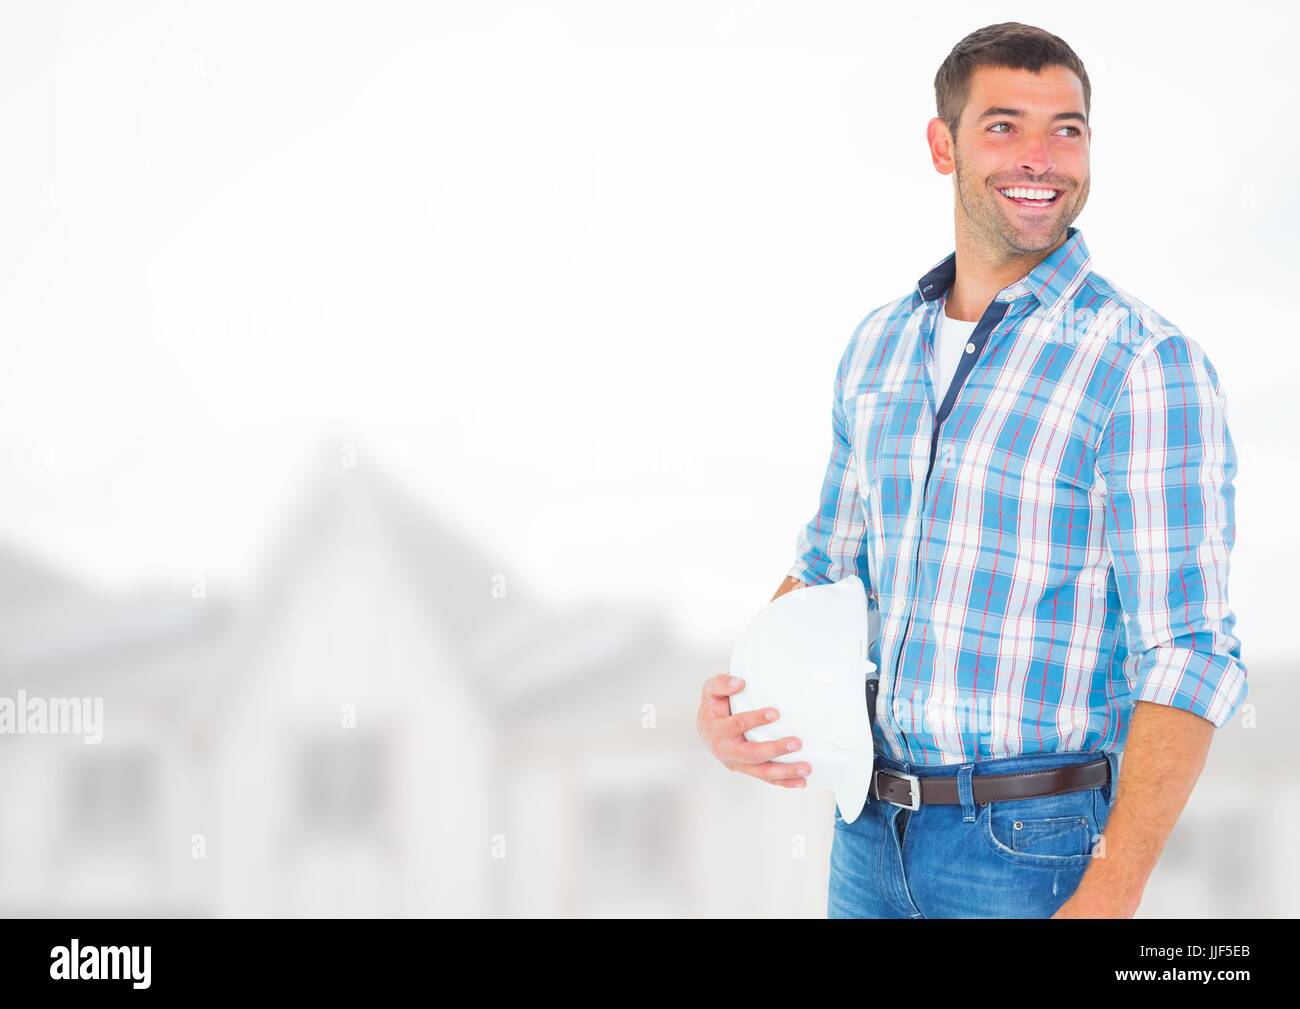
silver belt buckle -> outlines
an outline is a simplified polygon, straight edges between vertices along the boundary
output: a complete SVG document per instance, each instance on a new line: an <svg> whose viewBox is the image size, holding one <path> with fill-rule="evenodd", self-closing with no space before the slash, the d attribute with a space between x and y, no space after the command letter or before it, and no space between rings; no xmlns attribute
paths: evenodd
<svg viewBox="0 0 1300 1009"><path fill-rule="evenodd" d="M879 769L876 774L886 774L909 781L909 803L904 803L885 797L880 796L877 782L877 798L883 798L892 804L914 811L920 808L921 793L918 775L895 771L891 769Z"/></svg>

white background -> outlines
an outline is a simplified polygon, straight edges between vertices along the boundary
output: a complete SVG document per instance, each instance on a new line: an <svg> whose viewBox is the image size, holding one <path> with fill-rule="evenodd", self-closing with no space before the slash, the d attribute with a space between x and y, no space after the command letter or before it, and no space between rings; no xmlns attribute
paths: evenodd
<svg viewBox="0 0 1300 1009"><path fill-rule="evenodd" d="M1283 5L1247 5L1231 17L1175 19L1126 4L928 5L905 12L890 4L684 4L6 4L0 18L4 225L0 235L0 453L7 477L0 512L4 534L109 585L199 571L215 582L245 580L322 440L382 456L428 503L559 598L618 595L666 602L687 634L724 637L770 595L791 562L797 526L811 516L829 442L830 389L837 355L866 311L901 294L953 245L951 180L931 168L924 140L937 64L965 32L1018 16L1067 38L1093 78L1093 187L1081 227L1100 273L1155 307L1201 343L1224 379L1241 460L1232 595L1248 657L1291 655L1288 573L1295 570L1295 326L1289 322L1295 263L1294 11Z"/></svg>
<svg viewBox="0 0 1300 1009"><path fill-rule="evenodd" d="M269 636L243 652L191 661L165 641L131 669L82 663L88 687L113 693L103 772L133 795L134 766L107 760L137 714L163 780L127 871L59 861L85 790L47 741L30 736L0 764L0 801L21 814L0 837L0 902L21 908L259 910L265 887L221 836L269 845L295 816L294 774L316 762L312 746L294 750L299 717L337 736L332 700L371 685L392 703L393 779L408 782L400 850L375 870L401 895L420 882L465 884L457 905L442 894L415 907L489 909L481 883L498 873L478 845L516 815L510 907L554 915L584 907L742 914L823 912L831 801L728 776L693 736L696 685L793 564L797 531L812 516L828 452L834 366L857 323L953 249L952 180L933 171L925 143L935 70L958 39L985 23L1023 19L1066 38L1093 79L1093 189L1080 226L1101 274L1172 320L1206 349L1227 391L1240 465L1231 596L1255 702L1293 681L1297 391L1294 9L1241 3L1198 18L1127 4L696 3L5 4L0 10L0 569L6 650L23 628L21 551L111 595L158 581L242 601ZM552 654L592 678L553 692L535 739L518 738L523 719L478 712L457 669L432 662L441 626L412 590L372 562L367 543L308 536L288 615L257 593L314 476L353 457L414 493L425 516L489 555L563 620L529 628L523 650L543 674ZM1233 732L1152 883L1149 914L1270 913L1296 905L1294 796L1257 771L1287 772L1295 705L1260 705L1258 734ZM690 662L663 648L625 686L568 616L590 601L665 613L692 648ZM297 907L340 909L337 863L276 847L289 870L319 869ZM191 738L144 674L152 668L203 723L214 686L213 734ZM429 855L426 812L473 852ZM190 834L212 830L216 885L188 852ZM674 712L649 740L639 715L648 701ZM209 781L233 781L234 806L207 805ZM674 873L693 879L692 904L664 896ZM357 870L353 897L396 907ZM129 828L136 814L107 796L109 821ZM657 759L640 791L627 783L644 755ZM820 823L806 860L790 848ZM184 903L192 893L222 893L224 903ZM448 710L463 738L436 734ZM490 600L476 570L463 591ZM410 680L371 675L384 662ZM515 777L489 779L500 759Z"/></svg>

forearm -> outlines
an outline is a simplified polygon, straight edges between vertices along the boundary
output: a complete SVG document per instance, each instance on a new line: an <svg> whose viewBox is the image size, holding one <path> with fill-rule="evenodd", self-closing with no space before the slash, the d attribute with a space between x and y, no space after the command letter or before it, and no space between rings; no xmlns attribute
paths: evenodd
<svg viewBox="0 0 1300 1009"><path fill-rule="evenodd" d="M1140 903L1143 890L1203 768L1216 726L1211 722L1189 711L1141 700L1136 703L1123 755L1122 772L1104 833L1100 857L1093 859L1072 900L1098 902L1098 906L1109 906L1116 915L1131 916Z"/></svg>

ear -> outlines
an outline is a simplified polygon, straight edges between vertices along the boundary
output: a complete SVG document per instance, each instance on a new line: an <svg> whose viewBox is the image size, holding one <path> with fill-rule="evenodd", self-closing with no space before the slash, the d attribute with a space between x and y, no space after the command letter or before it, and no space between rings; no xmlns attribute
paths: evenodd
<svg viewBox="0 0 1300 1009"><path fill-rule="evenodd" d="M955 172L955 159L953 153L953 139L947 125L941 117L934 117L928 121L926 134L933 165L940 174L946 175Z"/></svg>

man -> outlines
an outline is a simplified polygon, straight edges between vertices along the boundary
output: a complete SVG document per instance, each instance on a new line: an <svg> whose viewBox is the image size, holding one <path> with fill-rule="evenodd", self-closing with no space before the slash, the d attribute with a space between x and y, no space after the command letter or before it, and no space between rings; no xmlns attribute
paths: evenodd
<svg viewBox="0 0 1300 1009"><path fill-rule="evenodd" d="M882 620L873 652L880 678L869 686L876 768L867 804L851 825L836 810L828 908L831 917L1129 917L1204 764L1213 731L1231 718L1248 693L1227 587L1234 523L1235 456L1219 377L1200 346L1163 317L1095 272L1077 219L1089 193L1090 84L1082 62L1064 41L1038 28L1008 22L977 30L955 46L935 76L938 115L927 126L935 170L954 176L956 251L923 274L914 291L869 313L855 331L836 373L832 449L817 513L799 533L798 559L776 594L857 574ZM809 765L773 761L799 742L748 743L743 731L777 712L731 712L728 697L741 687L720 675L705 683L698 731L725 766L783 787L804 787Z"/></svg>

